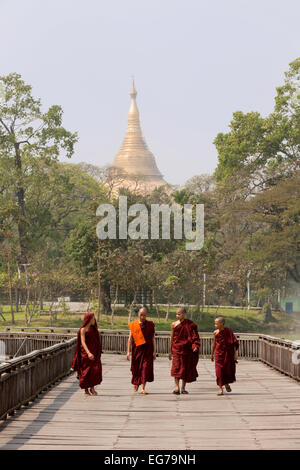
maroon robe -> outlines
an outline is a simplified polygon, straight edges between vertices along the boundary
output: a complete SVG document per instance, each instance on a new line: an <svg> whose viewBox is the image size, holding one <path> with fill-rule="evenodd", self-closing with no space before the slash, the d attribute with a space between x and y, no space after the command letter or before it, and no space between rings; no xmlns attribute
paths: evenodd
<svg viewBox="0 0 300 470"><path fill-rule="evenodd" d="M238 341L231 329L226 327L215 336L216 345L215 352L215 361L216 379L218 386L222 386L226 384L232 383L236 381L235 374L236 367L235 362L234 356L235 348L238 349L239 345Z"/></svg>
<svg viewBox="0 0 300 470"><path fill-rule="evenodd" d="M144 383L154 381L153 366L153 353L154 355L153 341L155 330L154 322L145 320L145 321L140 323L141 330L145 339L146 343L139 346L135 345L133 338L132 339L132 354L131 365L132 379L131 383L134 385L140 385Z"/></svg>
<svg viewBox="0 0 300 470"><path fill-rule="evenodd" d="M85 335L85 341L89 350L94 356L94 360L90 360L81 342L81 328L85 327L94 315L93 313L87 313L84 318L84 322L78 332L77 337L76 351L75 352L71 368L75 371L77 371L77 377L79 380L79 384L80 388L85 389L92 387L101 383L102 381L102 371L101 356L102 350L100 337L96 321L94 325L90 326Z"/></svg>
<svg viewBox="0 0 300 470"><path fill-rule="evenodd" d="M197 365L199 358L199 354L200 340L196 324L188 319L184 319L181 323L176 326L173 331L173 335L172 354L173 356L171 372L171 376L181 379L187 383L194 382L198 376ZM193 352L196 347L197 351Z"/></svg>

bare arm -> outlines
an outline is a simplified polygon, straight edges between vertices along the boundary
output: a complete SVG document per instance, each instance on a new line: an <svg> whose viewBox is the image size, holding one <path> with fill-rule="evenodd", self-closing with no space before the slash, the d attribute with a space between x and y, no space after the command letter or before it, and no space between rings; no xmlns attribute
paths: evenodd
<svg viewBox="0 0 300 470"><path fill-rule="evenodd" d="M89 359L94 360L94 356L89 350L86 344L85 339L85 330L83 327L80 332L81 339L81 343L89 358Z"/></svg>
<svg viewBox="0 0 300 470"><path fill-rule="evenodd" d="M238 361L238 349L235 345L234 347L234 359L237 363Z"/></svg>
<svg viewBox="0 0 300 470"><path fill-rule="evenodd" d="M215 334L214 332L213 339L212 347L211 356L211 360L214 361L214 356L216 345L216 341Z"/></svg>
<svg viewBox="0 0 300 470"><path fill-rule="evenodd" d="M155 335L154 333L153 340L153 358L155 361L156 357L156 346Z"/></svg>
<svg viewBox="0 0 300 470"><path fill-rule="evenodd" d="M174 330L174 326L172 322L171 330L171 334L169 346L169 358L171 361L172 357L172 350L173 344Z"/></svg>
<svg viewBox="0 0 300 470"><path fill-rule="evenodd" d="M127 352L126 359L129 360L131 350L132 342L132 336L131 332L130 332L128 340Z"/></svg>

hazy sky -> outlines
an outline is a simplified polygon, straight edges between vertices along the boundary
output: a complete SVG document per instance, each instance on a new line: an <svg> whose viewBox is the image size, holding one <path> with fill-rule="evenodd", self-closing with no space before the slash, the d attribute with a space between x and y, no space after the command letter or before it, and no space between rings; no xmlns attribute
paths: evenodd
<svg viewBox="0 0 300 470"><path fill-rule="evenodd" d="M16 72L20 73L25 81L33 86L33 96L40 97L45 108L53 104L62 105L64 112L64 127L80 134L72 162L86 161L100 166L112 162L125 135L130 98L131 78L134 74L138 94L137 98L145 140L156 157L158 166L167 181L174 184L182 184L195 174L212 173L217 163L217 152L212 142L219 131L226 131L234 110L258 111L265 115L272 111L276 87L282 84L289 63L300 55L300 0L292 0L62 0L0 0L0 75Z"/></svg>

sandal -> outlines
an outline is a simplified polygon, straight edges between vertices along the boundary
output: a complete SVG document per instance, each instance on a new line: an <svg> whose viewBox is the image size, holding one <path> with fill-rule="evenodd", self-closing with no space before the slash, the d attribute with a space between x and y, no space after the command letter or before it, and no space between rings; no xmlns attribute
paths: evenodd
<svg viewBox="0 0 300 470"><path fill-rule="evenodd" d="M175 390L171 393L178 395L180 394L180 391L177 391Z"/></svg>
<svg viewBox="0 0 300 470"><path fill-rule="evenodd" d="M231 387L227 384L226 383L225 388L227 392L231 392L232 391Z"/></svg>
<svg viewBox="0 0 300 470"><path fill-rule="evenodd" d="M189 394L189 392L185 390L183 390L182 389L181 394Z"/></svg>

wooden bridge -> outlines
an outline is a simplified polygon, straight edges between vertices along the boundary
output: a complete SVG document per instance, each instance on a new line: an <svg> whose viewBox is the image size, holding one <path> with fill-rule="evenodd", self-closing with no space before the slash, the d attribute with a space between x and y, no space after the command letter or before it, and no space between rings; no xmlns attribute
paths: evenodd
<svg viewBox="0 0 300 470"><path fill-rule="evenodd" d="M143 449L147 450L162 449L300 449L300 366L297 362L300 357L300 347L290 342L262 335L239 335L242 356L237 367L237 381L232 387L232 392L218 398L213 364L207 357L210 351L211 335L203 333L201 355L198 367L198 381L189 385L189 395L172 395L173 381L170 375L170 363L165 355L169 335L159 333L156 340L159 354L155 364L155 382L148 384L149 395L142 396L132 391L130 380L130 365L123 354L112 354L124 352L127 336L125 332L107 331L101 332L105 352L102 357L103 367L103 382L97 389L99 395L85 397L79 388L76 376L69 371L76 340L72 331L55 333L43 332L5 332L0 333L0 340L6 344L8 356L12 356L21 346L29 348L31 341L36 351L26 351L26 355L12 359L0 365L0 449L108 449L112 450Z"/></svg>

